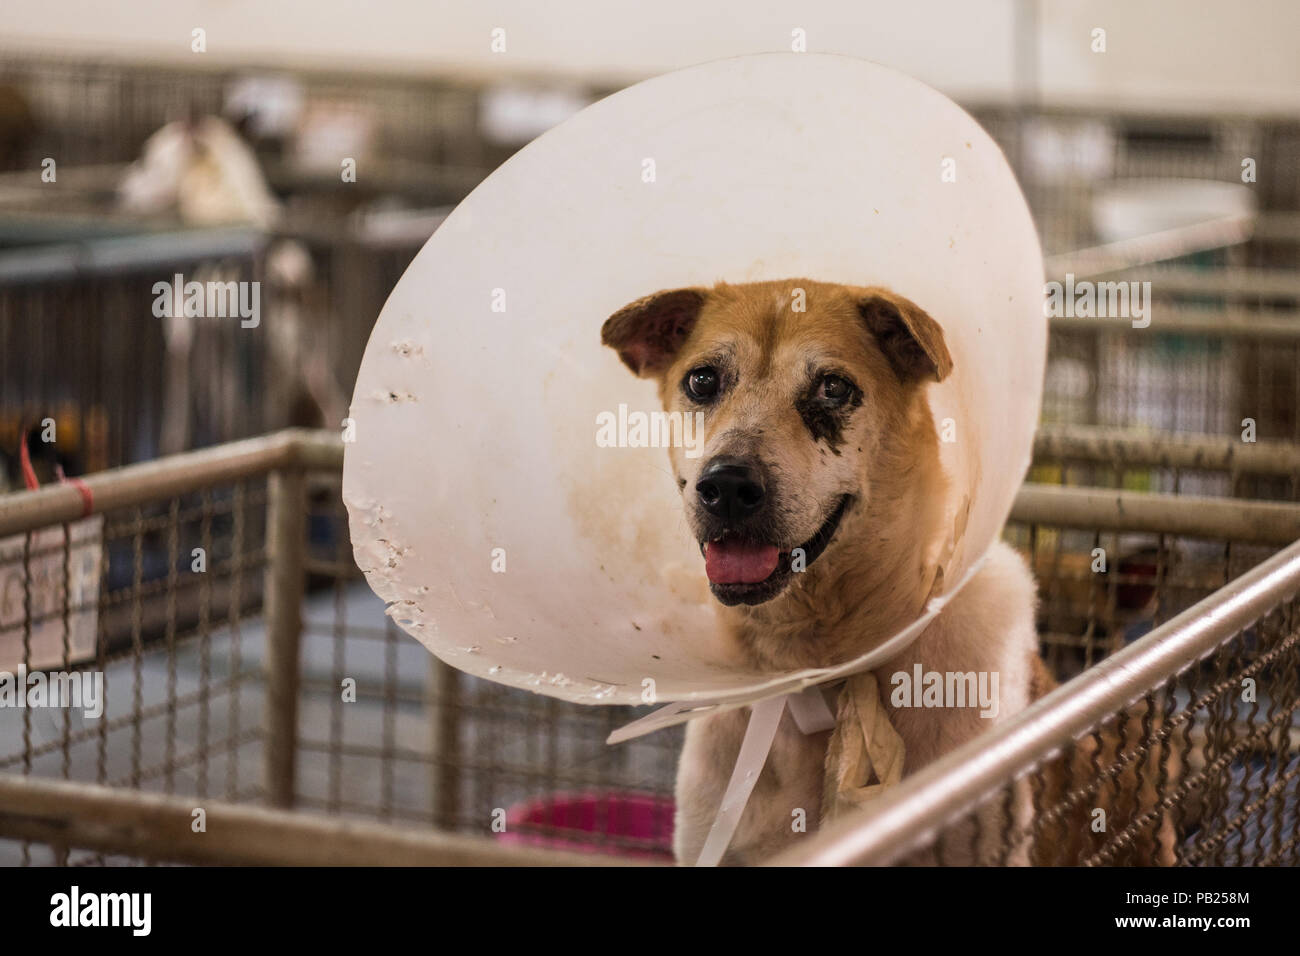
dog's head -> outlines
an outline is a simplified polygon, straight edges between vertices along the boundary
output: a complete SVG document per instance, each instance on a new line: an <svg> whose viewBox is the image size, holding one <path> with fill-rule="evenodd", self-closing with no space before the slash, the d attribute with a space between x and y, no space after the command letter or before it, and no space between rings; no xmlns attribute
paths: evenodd
<svg viewBox="0 0 1300 956"><path fill-rule="evenodd" d="M923 385L943 379L953 367L939 325L917 305L882 288L853 287L797 279L661 291L624 306L603 324L602 339L636 375L657 379L666 411L702 416L703 434L695 455L677 446L669 451L688 522L701 547L712 592L724 604L762 604L786 590L796 573L805 571L852 532L848 525L864 519L873 491L899 487L917 465L897 436L921 433L935 439Z"/></svg>
<svg viewBox="0 0 1300 956"><path fill-rule="evenodd" d="M168 123L151 135L144 145L140 158L130 165L118 186L118 204L123 210L138 215L158 215L175 211L184 222L202 225L244 223L269 228L278 220L281 210L266 181L254 150L227 121L215 116L196 116Z"/></svg>

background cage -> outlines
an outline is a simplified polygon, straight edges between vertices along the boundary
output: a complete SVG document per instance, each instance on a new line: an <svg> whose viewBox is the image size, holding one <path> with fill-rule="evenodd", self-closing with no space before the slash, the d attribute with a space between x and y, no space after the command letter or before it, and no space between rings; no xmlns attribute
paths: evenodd
<svg viewBox="0 0 1300 956"><path fill-rule="evenodd" d="M39 121L16 145L23 172L0 173L0 440L11 450L20 422L54 416L82 457L65 465L91 471L150 458L162 448L164 368L160 322L149 313L151 283L179 272L265 280L268 257L287 238L310 250L313 278L294 294L304 338L325 353L340 395L350 394L368 330L396 279L448 209L521 144L495 133L487 119L498 85L463 79L293 70L184 68L23 54L0 64L0 84L28 100ZM1145 113L968 103L967 107L1003 147L1024 188L1048 254L1049 281L1072 271L1081 279L1151 280L1156 318L1151 328L1135 329L1124 319L1054 318L1044 399L1044 422L1164 433L1239 436L1248 417L1261 441L1300 441L1300 123L1283 117ZM303 161L295 140L304 128L270 132L254 140L267 177L286 207L285 221L275 231L183 229L177 221L125 216L112 201L112 189L147 137L167 121L188 114L244 115L239 84L252 81L288 90L304 117L364 117L370 154L355 184ZM1247 157L1261 170L1251 188L1259 207L1250 239L1117 272L1092 275L1074 254L1101 242L1094 223L1095 200L1116 182L1185 178L1239 183ZM276 402L267 410L237 400L270 378L267 333L226 324L203 331L216 386L193 399L185 429L195 447L243 438L290 425L338 425ZM1198 487L1183 490L1271 498L1291 494L1258 482L1248 488ZM566 83L575 105L611 92L606 86ZM42 183L36 172L43 157L58 157L58 183ZM517 79L516 86L549 90L556 81Z"/></svg>

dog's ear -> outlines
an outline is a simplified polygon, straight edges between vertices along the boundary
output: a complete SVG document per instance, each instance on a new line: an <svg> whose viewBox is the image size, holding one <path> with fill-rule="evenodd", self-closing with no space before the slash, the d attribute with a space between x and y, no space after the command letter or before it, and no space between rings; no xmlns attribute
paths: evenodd
<svg viewBox="0 0 1300 956"><path fill-rule="evenodd" d="M617 311L604 322L601 334L603 344L616 350L626 366L640 377L654 377L666 370L692 329L708 291L694 287L660 291L632 302Z"/></svg>
<svg viewBox="0 0 1300 956"><path fill-rule="evenodd" d="M945 344L941 327L931 316L910 300L881 288L872 287L864 290L857 303L859 312L901 380L942 381L952 371L952 360Z"/></svg>

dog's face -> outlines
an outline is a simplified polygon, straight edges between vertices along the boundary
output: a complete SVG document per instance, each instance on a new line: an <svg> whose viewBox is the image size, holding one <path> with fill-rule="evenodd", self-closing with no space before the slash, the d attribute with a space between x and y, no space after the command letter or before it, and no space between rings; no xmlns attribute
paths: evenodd
<svg viewBox="0 0 1300 956"><path fill-rule="evenodd" d="M698 456L673 447L670 456L690 528L700 544L712 592L724 605L761 604L781 594L797 574L828 554L861 516L883 470L898 481L910 463L886 442L891 430L902 431L925 407L922 385L945 378L952 365L938 324L916 305L881 288L862 288L795 280L662 291L629 304L605 321L601 337L636 375L657 378L665 411L702 416L703 434Z"/></svg>

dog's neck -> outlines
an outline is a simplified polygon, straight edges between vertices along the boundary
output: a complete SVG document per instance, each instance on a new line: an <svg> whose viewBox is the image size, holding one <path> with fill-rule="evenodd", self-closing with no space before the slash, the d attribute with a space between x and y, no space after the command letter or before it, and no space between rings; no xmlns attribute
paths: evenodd
<svg viewBox="0 0 1300 956"><path fill-rule="evenodd" d="M912 416L908 430L884 440L875 457L867 500L856 502L829 548L779 596L763 605L720 609L723 625L738 643L741 652L758 668L778 670L830 666L850 660L874 648L917 618L934 585L933 556L945 515L947 483L939 464L938 441L931 416L927 410Z"/></svg>

